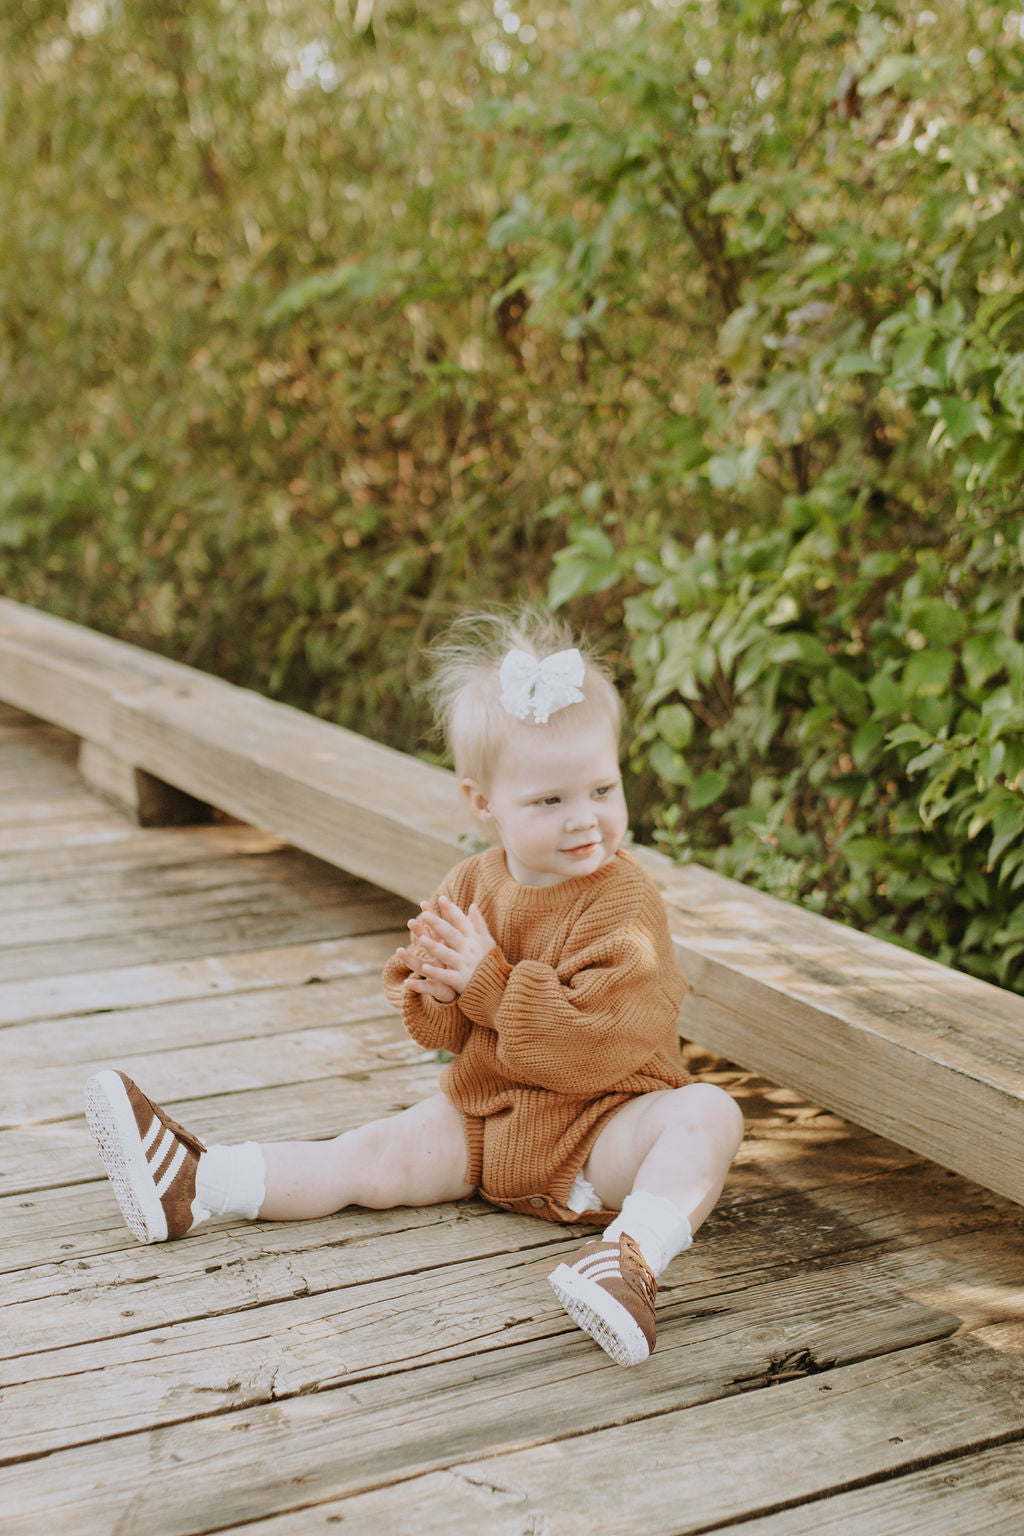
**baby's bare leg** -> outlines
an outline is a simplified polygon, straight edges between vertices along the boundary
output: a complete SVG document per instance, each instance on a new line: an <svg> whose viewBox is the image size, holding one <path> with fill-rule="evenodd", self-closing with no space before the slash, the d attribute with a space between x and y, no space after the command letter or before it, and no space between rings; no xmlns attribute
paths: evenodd
<svg viewBox="0 0 1024 1536"><path fill-rule="evenodd" d="M440 1091L427 1100L393 1116L370 1122L327 1142L262 1143L266 1166L265 1197L258 1213L261 1220L307 1219L331 1214L351 1204L377 1209L432 1204L471 1196L474 1187L467 1184L467 1149L461 1117Z"/></svg>
<svg viewBox="0 0 1024 1536"><path fill-rule="evenodd" d="M656 1338L655 1300L658 1278L676 1255L684 1251L717 1200L742 1136L742 1117L735 1103L715 1085L698 1083L643 1095L621 1106L598 1135L583 1171L606 1207L620 1210L599 1241L586 1243L572 1262L560 1264L550 1277L551 1286L569 1315L620 1365L636 1365L648 1357Z"/></svg>
<svg viewBox="0 0 1024 1536"><path fill-rule="evenodd" d="M629 1101L609 1120L593 1147L583 1173L609 1208L620 1209L629 1193L647 1192L667 1199L686 1216L694 1233L715 1205L743 1135L742 1114L727 1093L712 1084L695 1083L679 1089L653 1092Z"/></svg>

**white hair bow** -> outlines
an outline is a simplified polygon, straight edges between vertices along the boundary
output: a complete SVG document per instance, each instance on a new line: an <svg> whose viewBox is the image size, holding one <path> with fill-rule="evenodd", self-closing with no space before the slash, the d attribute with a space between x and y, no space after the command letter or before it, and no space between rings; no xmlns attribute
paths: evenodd
<svg viewBox="0 0 1024 1536"><path fill-rule="evenodd" d="M520 649L511 648L501 664L499 676L502 687L501 702L504 708L518 719L527 720L532 716L536 724L547 724L550 714L584 699L580 687L585 677L585 666L578 648L568 649L551 655L540 661Z"/></svg>

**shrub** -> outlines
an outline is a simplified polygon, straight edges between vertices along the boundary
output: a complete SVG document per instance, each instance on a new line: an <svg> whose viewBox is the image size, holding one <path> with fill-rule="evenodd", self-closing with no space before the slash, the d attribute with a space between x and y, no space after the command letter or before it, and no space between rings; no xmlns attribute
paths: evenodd
<svg viewBox="0 0 1024 1536"><path fill-rule="evenodd" d="M657 272L705 273L700 357L689 355L652 447L652 471L672 486L659 515L578 509L572 537L557 557L549 593L588 614L624 597L639 724L632 760L647 828L668 847L1009 986L1024 989L1024 652L1021 645L1024 425L1021 173L1024 155L1006 112L1023 78L1019 17L999 7L944 5L917 14L892 5L786 8L778 29L762 29L763 7L745 4L727 34L713 11L690 12L685 45L666 28L645 28L610 62L600 113L556 112L551 132L562 166L586 166L600 199L616 216L600 280L589 279L592 306L610 310L616 285L636 297L628 266L641 266L660 237ZM706 531L688 540L677 533L701 520Z"/></svg>
<svg viewBox="0 0 1024 1536"><path fill-rule="evenodd" d="M409 749L423 740L419 646L460 607L544 590L602 629L636 681L635 805L640 830L770 888L1015 986L1021 986L1020 621L1024 383L1022 152L1015 122L1024 73L1021 15L999 3L940 0L912 9L890 0L655 0L512 7L511 0L265 1L230 7L217 0L21 0L0 16L0 281L0 581L9 594L164 651Z"/></svg>

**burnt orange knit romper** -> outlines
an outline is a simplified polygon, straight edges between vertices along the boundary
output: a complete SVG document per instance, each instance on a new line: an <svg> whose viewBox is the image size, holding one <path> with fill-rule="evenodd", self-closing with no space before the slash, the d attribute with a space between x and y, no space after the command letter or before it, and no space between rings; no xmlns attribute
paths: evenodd
<svg viewBox="0 0 1024 1536"><path fill-rule="evenodd" d="M442 1004L401 987L409 970L394 956L384 971L385 989L418 1044L457 1055L441 1076L441 1088L462 1116L469 1153L468 1179L491 1204L557 1221L608 1224L613 1211L574 1213L564 1203L603 1125L619 1107L640 1094L683 1086L691 1080L681 1067L676 1017L687 986L675 959L661 894L625 850L598 871L547 887L522 886L507 872L504 851L497 846L464 861L449 873L440 889L465 912L475 900L496 943L455 1003Z"/></svg>

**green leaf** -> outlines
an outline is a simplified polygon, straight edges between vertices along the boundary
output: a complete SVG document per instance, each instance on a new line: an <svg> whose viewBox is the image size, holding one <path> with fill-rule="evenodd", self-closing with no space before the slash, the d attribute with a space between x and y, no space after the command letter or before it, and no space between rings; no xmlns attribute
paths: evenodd
<svg viewBox="0 0 1024 1536"><path fill-rule="evenodd" d="M825 647L817 637L806 632L796 631L788 631L773 640L770 650L770 659L776 663L798 662L813 668L821 668L828 664L829 656Z"/></svg>
<svg viewBox="0 0 1024 1536"><path fill-rule="evenodd" d="M924 650L913 654L904 667L902 682L905 694L911 698L934 698L946 693L950 685L955 658L953 652L947 649L938 648Z"/></svg>
<svg viewBox="0 0 1024 1536"><path fill-rule="evenodd" d="M654 721L655 727L662 738L676 751L683 751L691 743L694 727L694 719L690 710L684 704L675 703L661 706L656 713Z"/></svg>
<svg viewBox="0 0 1024 1536"><path fill-rule="evenodd" d="M967 628L967 619L961 612L945 601L930 598L921 600L912 606L910 613L910 625L924 635L926 640L940 646L949 646L961 639Z"/></svg>
<svg viewBox="0 0 1024 1536"><path fill-rule="evenodd" d="M911 723L904 723L893 729L886 737L887 743L891 748L907 744L920 745L930 740L929 735L918 725Z"/></svg>
<svg viewBox="0 0 1024 1536"><path fill-rule="evenodd" d="M709 769L700 774L691 787L689 795L689 809L695 812L703 809L719 799L728 787L730 780L724 773L716 769Z"/></svg>
<svg viewBox="0 0 1024 1536"><path fill-rule="evenodd" d="M597 593L606 590L616 583L620 575L617 563L590 558L586 556L569 553L565 559L557 558L548 583L548 601L552 608L557 608L577 596Z"/></svg>
<svg viewBox="0 0 1024 1536"><path fill-rule="evenodd" d="M863 374L882 374L886 371L883 364L866 352L854 352L847 354L842 354L837 358L832 370L835 377L841 378Z"/></svg>
<svg viewBox="0 0 1024 1536"><path fill-rule="evenodd" d="M654 772L667 783L679 786L686 786L692 782L692 773L684 758L676 752L665 741L659 740L654 742L649 755L649 761Z"/></svg>
<svg viewBox="0 0 1024 1536"><path fill-rule="evenodd" d="M341 292L345 292L351 297L364 299L374 296L381 286L382 272L371 264L343 263L329 271L312 275L287 288L264 310L262 322L265 327L272 327L283 321L291 321L323 301Z"/></svg>
<svg viewBox="0 0 1024 1536"><path fill-rule="evenodd" d="M862 770L866 769L873 761L886 736L886 725L883 720L869 719L859 726L853 737L850 750L855 766Z"/></svg>
<svg viewBox="0 0 1024 1536"><path fill-rule="evenodd" d="M945 423L947 439L954 448L958 447L970 436L975 434L988 439L991 429L991 423L977 400L945 399L941 406L941 419Z"/></svg>
<svg viewBox="0 0 1024 1536"><path fill-rule="evenodd" d="M615 560L616 551L613 542L604 530L592 524L574 529L572 548L581 551L590 558L597 561L608 562ZM587 486L583 492L584 500L591 487Z"/></svg>
<svg viewBox="0 0 1024 1536"><path fill-rule="evenodd" d="M826 686L830 697L847 718L851 720L860 720L870 711L870 697L864 685L847 669L837 666L832 666L827 673Z"/></svg>
<svg viewBox="0 0 1024 1536"><path fill-rule="evenodd" d="M940 761L949 762L949 749L946 743L940 742L932 745L906 763L906 773L913 775Z"/></svg>
<svg viewBox="0 0 1024 1536"><path fill-rule="evenodd" d="M997 378L995 386L995 396L1015 420L1018 426L1024 425L1024 353L1019 353L1010 359Z"/></svg>
<svg viewBox="0 0 1024 1536"><path fill-rule="evenodd" d="M897 53L883 57L867 75L858 82L857 90L859 95L864 98L874 97L889 89L910 73L920 68L920 62L914 54Z"/></svg>
<svg viewBox="0 0 1024 1536"><path fill-rule="evenodd" d="M1024 834L1024 802L1008 797L1007 801L997 812L993 820L993 839L989 849L989 861L993 866L1001 859L1006 850Z"/></svg>
<svg viewBox="0 0 1024 1536"><path fill-rule="evenodd" d="M842 854L850 865L866 871L884 871L892 862L892 848L888 842L874 837L862 836L849 838L841 844Z"/></svg>

